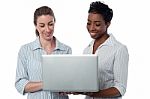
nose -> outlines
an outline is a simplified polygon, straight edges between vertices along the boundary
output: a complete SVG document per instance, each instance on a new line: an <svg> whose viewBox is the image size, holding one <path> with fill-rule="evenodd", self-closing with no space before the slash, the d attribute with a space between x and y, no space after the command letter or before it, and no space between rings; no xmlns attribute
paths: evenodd
<svg viewBox="0 0 150 99"><path fill-rule="evenodd" d="M50 31L50 27L48 26L46 26L46 32L49 32Z"/></svg>

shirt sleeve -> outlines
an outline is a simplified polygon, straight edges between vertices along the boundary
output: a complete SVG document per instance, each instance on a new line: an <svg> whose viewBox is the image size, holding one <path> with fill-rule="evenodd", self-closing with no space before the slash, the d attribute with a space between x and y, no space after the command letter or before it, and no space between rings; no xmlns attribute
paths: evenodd
<svg viewBox="0 0 150 99"><path fill-rule="evenodd" d="M26 63L26 57L25 52L26 52L24 48L22 47L19 52L18 55L17 66L16 73L16 77L15 86L18 92L24 95L25 93L24 89L26 84L29 82L28 77Z"/></svg>
<svg viewBox="0 0 150 99"><path fill-rule="evenodd" d="M127 85L128 68L128 64L129 58L128 50L127 50L126 46L123 46L119 48L115 56L114 67L114 83L115 83L114 87L117 88L122 96L125 94Z"/></svg>

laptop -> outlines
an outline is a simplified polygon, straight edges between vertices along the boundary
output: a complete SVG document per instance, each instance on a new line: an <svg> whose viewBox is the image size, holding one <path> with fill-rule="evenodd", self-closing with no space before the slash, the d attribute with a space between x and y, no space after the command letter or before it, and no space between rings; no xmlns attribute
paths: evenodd
<svg viewBox="0 0 150 99"><path fill-rule="evenodd" d="M99 90L98 72L98 56L91 54L93 55L42 55L42 67L43 85L43 90L48 90L52 92L96 92Z"/></svg>

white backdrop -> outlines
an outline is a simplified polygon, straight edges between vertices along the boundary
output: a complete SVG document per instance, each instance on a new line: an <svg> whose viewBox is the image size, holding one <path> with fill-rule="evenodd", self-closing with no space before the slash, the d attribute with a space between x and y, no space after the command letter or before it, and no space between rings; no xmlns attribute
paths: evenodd
<svg viewBox="0 0 150 99"><path fill-rule="evenodd" d="M62 42L71 46L73 50L73 54L81 54L83 50L91 40L91 39L86 29L87 16L87 12L89 8L89 4L94 0L0 0L0 30L1 34L0 39L0 68L1 66L0 73L0 97L4 97L6 99L26 99L26 96L21 96L16 90L14 86L15 78L17 55L20 46L26 43L33 41L35 38L35 32L34 34L35 29L33 23L33 14L36 8L45 5L50 6L54 11L56 17L55 36ZM150 42L149 36L150 30L149 26L150 20L150 15L148 10L150 7L148 1L150 0L102 0L112 8L114 12L114 16L108 32L113 33L116 38L117 39L128 47L129 52L130 56L129 67L128 84L127 91L123 99L144 99L149 97L150 81L148 75L150 75L150 64L148 59L150 59L150 48L148 42ZM73 99L83 99L85 96L75 96L71 95L70 98Z"/></svg>

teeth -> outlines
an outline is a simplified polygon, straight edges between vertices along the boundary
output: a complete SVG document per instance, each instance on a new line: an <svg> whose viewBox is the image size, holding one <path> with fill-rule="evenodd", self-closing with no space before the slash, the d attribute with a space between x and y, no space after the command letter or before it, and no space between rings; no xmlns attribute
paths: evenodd
<svg viewBox="0 0 150 99"><path fill-rule="evenodd" d="M95 34L97 32L90 32Z"/></svg>
<svg viewBox="0 0 150 99"><path fill-rule="evenodd" d="M90 33L93 34L97 34L95 33Z"/></svg>

